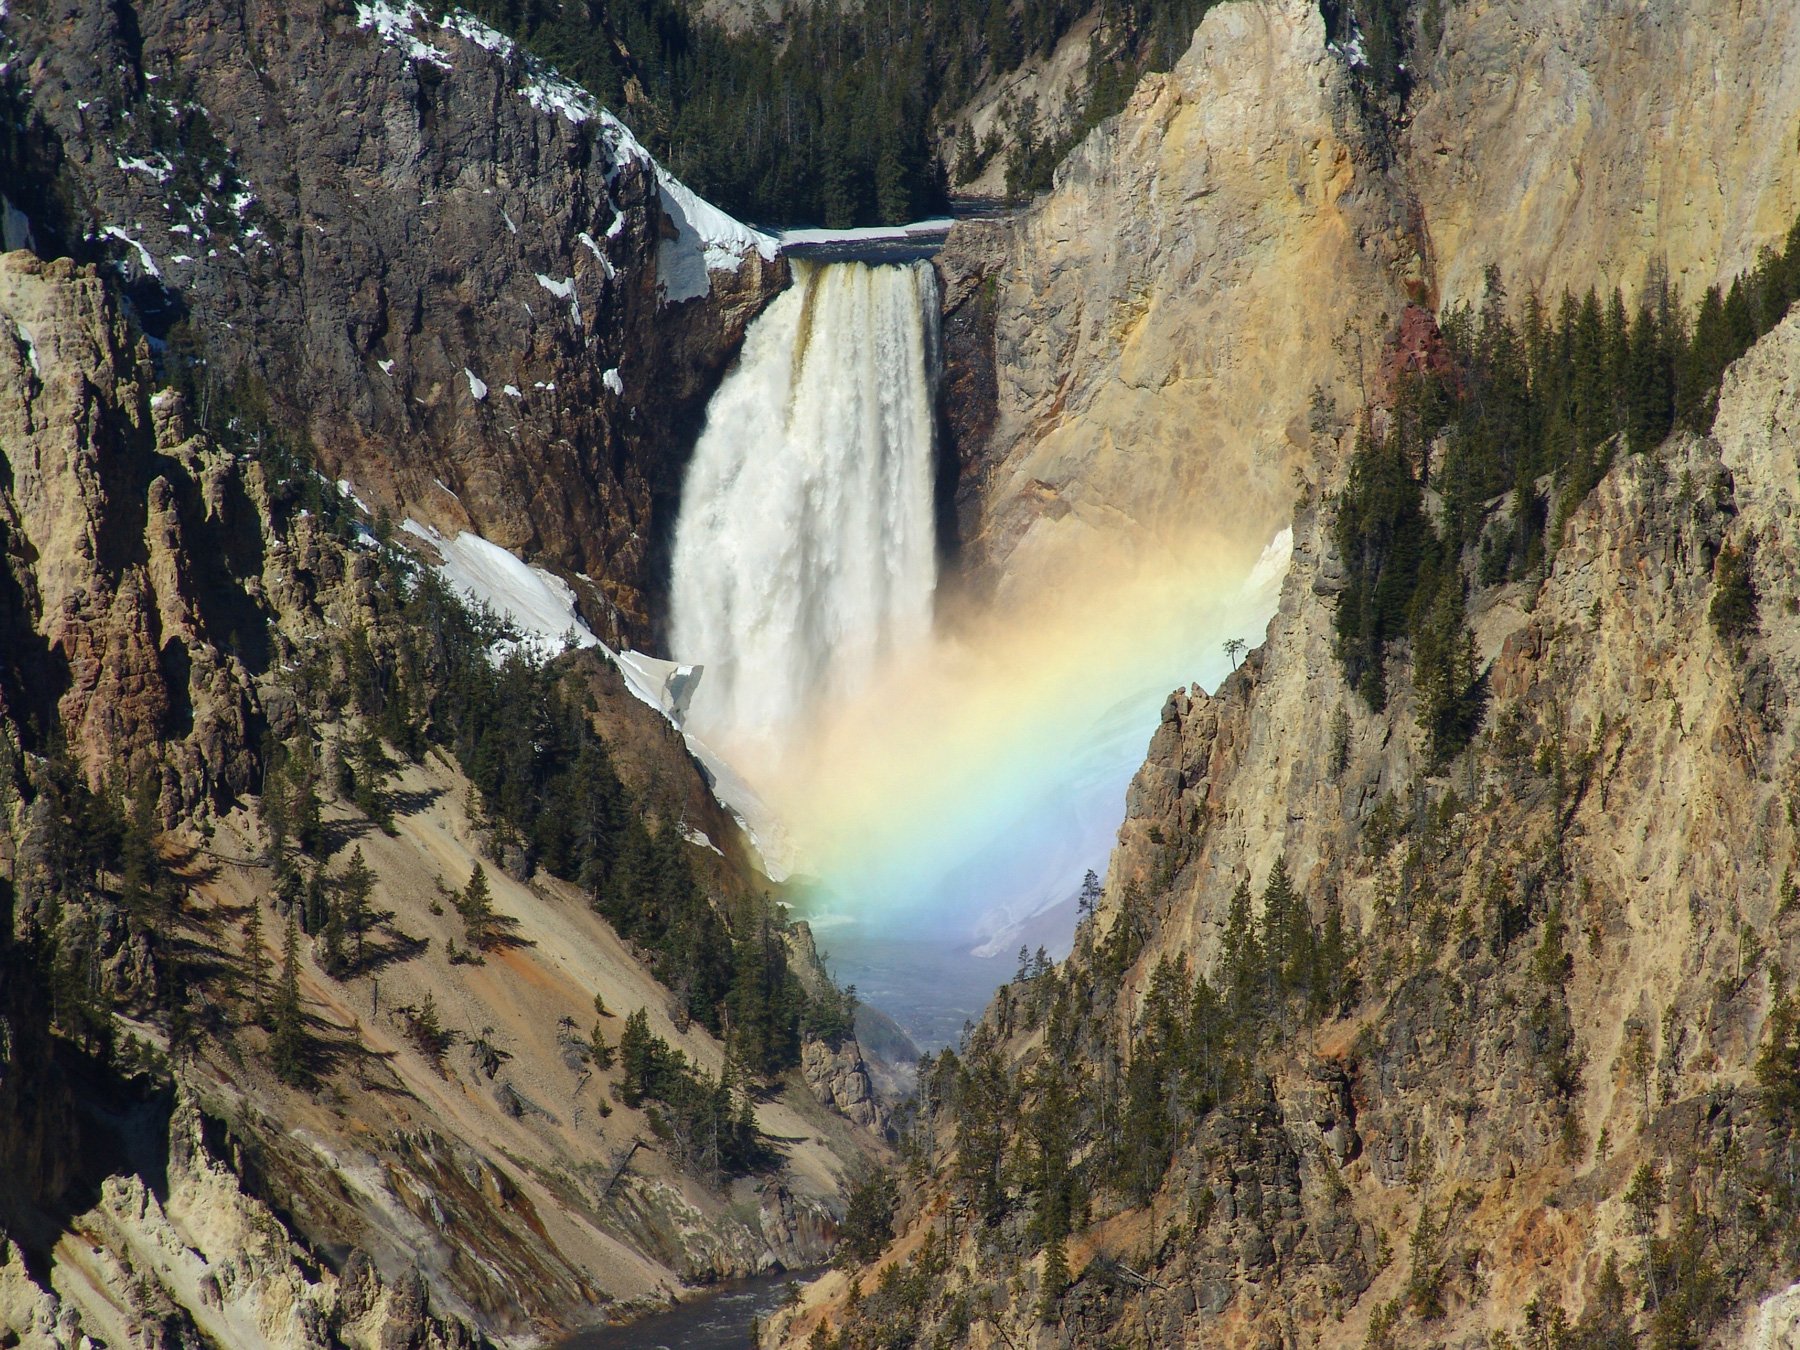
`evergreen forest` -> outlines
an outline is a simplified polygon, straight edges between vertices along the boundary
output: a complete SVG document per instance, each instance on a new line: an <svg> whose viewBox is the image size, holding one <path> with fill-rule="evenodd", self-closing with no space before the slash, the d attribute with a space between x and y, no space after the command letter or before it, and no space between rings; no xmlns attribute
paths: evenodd
<svg viewBox="0 0 1800 1350"><path fill-rule="evenodd" d="M767 225L860 226L916 219L945 209L950 192L1003 154L1009 195L1024 196L1048 186L1055 165L1087 130L1120 109L1142 73L1170 69L1215 0L874 0L818 0L784 19L735 34L699 18L683 0L473 0L467 7L620 113L648 148L689 185L740 218ZM1008 106L1007 131L978 143L954 117L979 87L1046 55L1089 13L1095 16L1082 109L1067 128L1044 127L1031 100ZM1408 0L1360 0L1329 6L1328 22L1345 33L1369 31L1370 76L1397 83L1406 45Z"/></svg>

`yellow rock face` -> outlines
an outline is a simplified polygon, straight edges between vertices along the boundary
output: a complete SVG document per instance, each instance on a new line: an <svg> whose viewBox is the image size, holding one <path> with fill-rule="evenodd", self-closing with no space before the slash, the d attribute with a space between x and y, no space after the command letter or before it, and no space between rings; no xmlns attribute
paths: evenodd
<svg viewBox="0 0 1800 1350"><path fill-rule="evenodd" d="M1653 258L1665 259L1673 281L1690 298L1752 265L1761 246L1782 240L1800 210L1800 9L1785 3L1529 0L1482 0L1453 7L1404 144L1404 166L1426 219L1444 298L1478 295L1486 265L1501 264L1514 294L1620 286L1631 296Z"/></svg>
<svg viewBox="0 0 1800 1350"><path fill-rule="evenodd" d="M1441 41L1422 62L1405 125L1391 142L1364 118L1344 56L1328 48L1316 6L1297 0L1245 0L1212 10L1173 73L1146 78L1121 116L1093 132L1059 170L1055 187L1015 220L958 229L942 261L950 283L979 272L993 286L995 419L979 457L978 507L966 529L974 574L1009 591L1106 539L1153 552L1197 533L1260 544L1286 516L1299 473L1329 486L1339 433L1370 382L1378 341L1409 298L1429 303L1478 298L1487 266L1499 263L1512 296L1619 286L1632 296L1657 258L1687 297L1746 268L1800 216L1800 8L1781 3L1492 0L1451 6Z"/></svg>
<svg viewBox="0 0 1800 1350"><path fill-rule="evenodd" d="M998 282L995 345L998 404L985 504L973 542L1001 577L1035 575L1098 534L1166 545L1202 531L1260 547L1287 511L1295 466L1313 459L1307 415L1316 386L1347 403L1355 397L1355 343L1340 340L1347 315L1372 330L1379 315L1398 313L1412 257L1390 189L1360 144L1345 66L1329 51L1316 7L1299 0L1257 0L1213 10L1174 72L1145 80L1122 115L1093 134L1059 171L1055 188L1000 236L952 242L949 269L987 247L986 270Z"/></svg>

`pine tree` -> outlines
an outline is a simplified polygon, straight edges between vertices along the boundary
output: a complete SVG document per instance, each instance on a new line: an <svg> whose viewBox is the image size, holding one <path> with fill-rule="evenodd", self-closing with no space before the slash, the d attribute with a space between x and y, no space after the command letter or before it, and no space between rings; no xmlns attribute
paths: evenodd
<svg viewBox="0 0 1800 1350"><path fill-rule="evenodd" d="M386 791L386 781L394 766L373 727L365 727L351 743L349 760L354 780L353 800L358 809L385 834L393 835L395 829Z"/></svg>
<svg viewBox="0 0 1800 1350"><path fill-rule="evenodd" d="M1303 902L1294 890L1285 863L1285 856L1278 856L1271 870L1263 892L1262 939L1267 994L1273 999L1283 994L1303 977L1302 937L1309 931Z"/></svg>
<svg viewBox="0 0 1800 1350"><path fill-rule="evenodd" d="M158 885L160 868L155 848L158 784L153 776L147 774L139 780L133 793L131 809L125 817L119 839L120 902L128 911L144 913L168 901L168 887Z"/></svg>
<svg viewBox="0 0 1800 1350"><path fill-rule="evenodd" d="M408 1032L415 1045L426 1059L441 1070L443 1056L451 1041L450 1035L443 1029L437 1011L434 994L428 990L422 1002L408 1014Z"/></svg>
<svg viewBox="0 0 1800 1350"><path fill-rule="evenodd" d="M1232 1018L1240 1026L1246 1023L1256 1008L1261 985L1263 959L1253 922L1251 895L1248 881L1243 879L1233 893L1228 909L1221 951L1220 972Z"/></svg>
<svg viewBox="0 0 1800 1350"><path fill-rule="evenodd" d="M618 1047L622 1077L619 1087L619 1098L626 1106L636 1108L649 1096L655 1095L658 1076L657 1039L649 1029L646 1009L641 1008L628 1016Z"/></svg>
<svg viewBox="0 0 1800 1350"><path fill-rule="evenodd" d="M251 995L251 1022L263 1026L268 1015L267 997L268 991L269 961L264 945L264 935L260 904L252 899L244 928L243 947Z"/></svg>
<svg viewBox="0 0 1800 1350"><path fill-rule="evenodd" d="M320 864L314 868L305 880L300 908L300 927L307 936L321 935L331 920L333 908L327 882L324 865Z"/></svg>
<svg viewBox="0 0 1800 1350"><path fill-rule="evenodd" d="M601 1026L597 1022L590 1036L589 1045L590 1058L596 1070L603 1072L611 1069L615 1061L616 1050L605 1041Z"/></svg>
<svg viewBox="0 0 1800 1350"><path fill-rule="evenodd" d="M301 1085L305 1077L302 1014L298 980L299 962L299 928L294 916L290 915L286 926L281 972L272 1012L272 1029L269 1047L273 1065L278 1076L291 1085Z"/></svg>
<svg viewBox="0 0 1800 1350"><path fill-rule="evenodd" d="M1314 1016L1334 1016L1349 993L1351 945L1345 926L1341 903L1333 893L1326 902L1324 919L1314 953L1315 971L1311 991Z"/></svg>
<svg viewBox="0 0 1800 1350"><path fill-rule="evenodd" d="M288 821L296 842L306 854L317 857L324 844L322 805L319 793L319 772L316 754L309 733L302 733L298 747L287 760L287 779Z"/></svg>
<svg viewBox="0 0 1800 1350"><path fill-rule="evenodd" d="M494 937L494 914L489 886L483 866L478 862L468 882L455 903L464 922L467 941L473 949L484 950Z"/></svg>
<svg viewBox="0 0 1800 1350"><path fill-rule="evenodd" d="M1059 1235L1050 1241L1046 1247L1040 1290L1038 1313L1041 1321L1052 1322L1058 1318L1061 1299L1071 1277L1064 1241Z"/></svg>
<svg viewBox="0 0 1800 1350"><path fill-rule="evenodd" d="M355 966L360 969L366 961L366 934L373 925L373 917L369 902L373 891L375 877L365 862L361 849L359 845L353 850L344 874L337 882L338 898L337 912L340 918L340 930L348 932L355 942Z"/></svg>

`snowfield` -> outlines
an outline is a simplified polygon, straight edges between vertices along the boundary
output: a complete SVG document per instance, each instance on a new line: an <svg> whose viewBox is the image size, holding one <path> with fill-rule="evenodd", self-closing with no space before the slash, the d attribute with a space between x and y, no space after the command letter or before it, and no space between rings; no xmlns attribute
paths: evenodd
<svg viewBox="0 0 1800 1350"><path fill-rule="evenodd" d="M578 616L573 590L560 578L470 531L459 532L454 539L409 518L402 530L427 544L444 560L433 568L463 599L489 610L518 636L496 641L488 655L497 665L516 651L533 661L549 660L570 648L598 648L620 672L630 693L665 717L682 735L689 749L709 773L715 797L737 818L763 859L764 871L774 881L785 879L789 846L775 814L721 756L682 728L687 706L703 672L701 666L677 664L633 651L616 651L600 640Z"/></svg>

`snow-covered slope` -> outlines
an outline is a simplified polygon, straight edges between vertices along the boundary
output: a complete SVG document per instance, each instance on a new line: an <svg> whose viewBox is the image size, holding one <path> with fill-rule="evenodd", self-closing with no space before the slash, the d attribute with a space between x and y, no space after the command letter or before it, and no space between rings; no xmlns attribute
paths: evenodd
<svg viewBox="0 0 1800 1350"><path fill-rule="evenodd" d="M614 169L632 160L653 166L664 211L675 228L675 237L661 241L658 254L658 279L664 303L677 303L708 295L713 271L736 271L752 252L772 261L780 248L777 240L742 223L697 195L661 166L617 118L599 105L587 90L568 80L465 11L455 11L437 21L417 3L378 0L357 5L357 24L386 42L401 47L411 59L445 70L453 69L453 53L432 40L438 34L453 35L498 55L516 66L521 78L516 92L540 112L562 117L572 123L598 122L608 135Z"/></svg>
<svg viewBox="0 0 1800 1350"><path fill-rule="evenodd" d="M464 599L491 612L511 631L489 650L496 663L517 651L533 662L550 659L571 648L598 647L618 669L629 693L667 718L708 773L715 797L737 818L762 859L764 871L772 880L783 880L789 869L789 845L777 816L726 759L683 726L688 704L703 675L703 667L666 661L632 650L616 651L598 638L579 615L573 590L565 581L544 569L525 562L506 549L466 530L452 539L409 518L402 528L439 556L432 569Z"/></svg>

